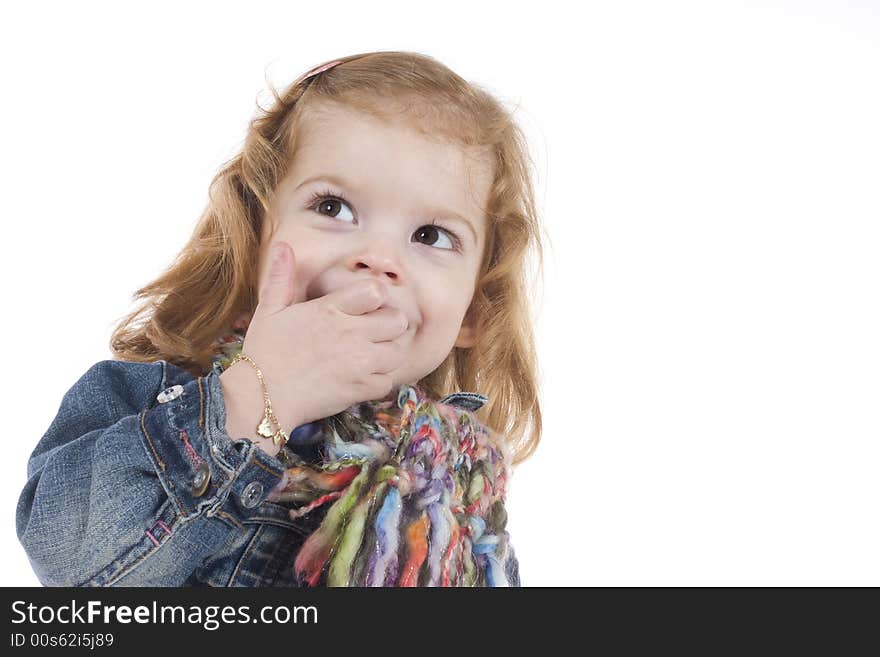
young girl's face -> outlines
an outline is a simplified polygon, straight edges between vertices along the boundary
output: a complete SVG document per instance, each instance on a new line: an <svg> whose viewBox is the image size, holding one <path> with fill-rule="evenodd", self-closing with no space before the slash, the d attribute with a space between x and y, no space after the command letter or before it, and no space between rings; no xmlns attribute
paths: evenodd
<svg viewBox="0 0 880 657"><path fill-rule="evenodd" d="M416 383L442 363L454 346L469 347L475 342L475 324L467 313L473 296L486 238L486 208L493 170L488 160L471 157L460 146L432 142L402 123L388 123L342 106L322 105L320 113L306 117L287 176L280 184L263 230L259 262L260 282L265 278L270 245L279 239L293 246L296 262L294 302L309 301L371 276L387 286L389 304L406 314L410 328L396 340L405 350L404 366L390 373L395 385Z"/></svg>

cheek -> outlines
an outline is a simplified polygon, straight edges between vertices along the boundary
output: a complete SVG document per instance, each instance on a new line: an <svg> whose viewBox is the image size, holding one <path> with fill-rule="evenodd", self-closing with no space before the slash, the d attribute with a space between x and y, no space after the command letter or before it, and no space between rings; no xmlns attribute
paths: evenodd
<svg viewBox="0 0 880 657"><path fill-rule="evenodd" d="M310 231L298 224L293 219L281 226L273 237L273 241L281 241L286 242L295 254L297 268L309 266L310 262L314 263L327 248L327 240L314 231Z"/></svg>
<svg viewBox="0 0 880 657"><path fill-rule="evenodd" d="M315 244L307 241L293 231L281 228L272 238L265 248L261 246L260 265L259 271L261 283L264 283L268 275L270 250L269 246L278 242L285 242L294 254L294 271L292 275L294 279L294 304L306 301L317 296L311 288L317 289L317 272L321 269L320 257Z"/></svg>
<svg viewBox="0 0 880 657"><path fill-rule="evenodd" d="M442 334L457 334L461 326L462 320L467 309L467 301L448 294L439 294L421 303L421 330L429 332L433 335L438 336Z"/></svg>

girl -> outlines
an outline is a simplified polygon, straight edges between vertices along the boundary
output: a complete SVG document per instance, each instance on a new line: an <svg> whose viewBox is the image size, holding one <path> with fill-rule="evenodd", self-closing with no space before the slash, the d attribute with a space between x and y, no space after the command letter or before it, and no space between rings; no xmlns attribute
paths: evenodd
<svg viewBox="0 0 880 657"><path fill-rule="evenodd" d="M110 340L114 358L93 365L64 396L60 410L28 461L28 480L17 507L17 533L44 585L103 586L436 586L519 586L518 566L505 526L504 498L511 467L530 456L540 439L541 417L526 285L525 252L541 248L524 138L510 116L494 98L428 56L403 52L376 52L336 59L303 75L251 122L242 151L212 181L209 204L186 247L167 272L135 294L144 303L120 323Z"/></svg>

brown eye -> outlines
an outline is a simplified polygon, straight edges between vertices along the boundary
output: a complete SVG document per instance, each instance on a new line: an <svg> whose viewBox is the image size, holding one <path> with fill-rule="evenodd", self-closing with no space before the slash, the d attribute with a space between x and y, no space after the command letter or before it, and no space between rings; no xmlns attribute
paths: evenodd
<svg viewBox="0 0 880 657"><path fill-rule="evenodd" d="M438 238L444 238L449 245L448 247L437 247L449 250L456 250L455 238L449 232L433 224L429 224L419 228L416 232L414 236L427 241L421 242L429 246L436 246Z"/></svg>
<svg viewBox="0 0 880 657"><path fill-rule="evenodd" d="M348 209L352 219L354 219L353 214L349 211L351 210L346 201L337 197L328 195L318 195L313 197L311 209L330 217L337 218L343 207Z"/></svg>
<svg viewBox="0 0 880 657"><path fill-rule="evenodd" d="M341 202L335 199L329 199L320 203L320 210L326 210L328 214L335 217L341 207Z"/></svg>

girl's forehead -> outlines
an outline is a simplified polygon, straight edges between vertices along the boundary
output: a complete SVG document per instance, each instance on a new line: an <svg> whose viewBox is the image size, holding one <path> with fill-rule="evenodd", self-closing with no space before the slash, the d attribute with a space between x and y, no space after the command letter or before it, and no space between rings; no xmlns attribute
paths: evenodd
<svg viewBox="0 0 880 657"><path fill-rule="evenodd" d="M331 109L316 117L310 116L302 131L296 135L295 146L289 169L289 177L298 186L311 179L324 177L345 180L350 191L356 193L388 186L407 189L446 203L461 205L475 201L483 203L491 181L492 167L482 153L448 140L430 139L403 121L386 121L362 112L344 109Z"/></svg>
<svg viewBox="0 0 880 657"><path fill-rule="evenodd" d="M395 102L388 107L364 110L334 102L323 101L319 104L310 105L298 118L293 136L296 150L310 143L316 143L319 147L322 142L348 140L357 137L366 138L372 135L378 142L385 142L390 138L418 145L427 150L440 150L458 154L463 158L489 168L494 162L490 147L467 144L464 140L465 129L460 130L461 136L456 137L454 131L444 130L421 111L418 104L407 106Z"/></svg>

